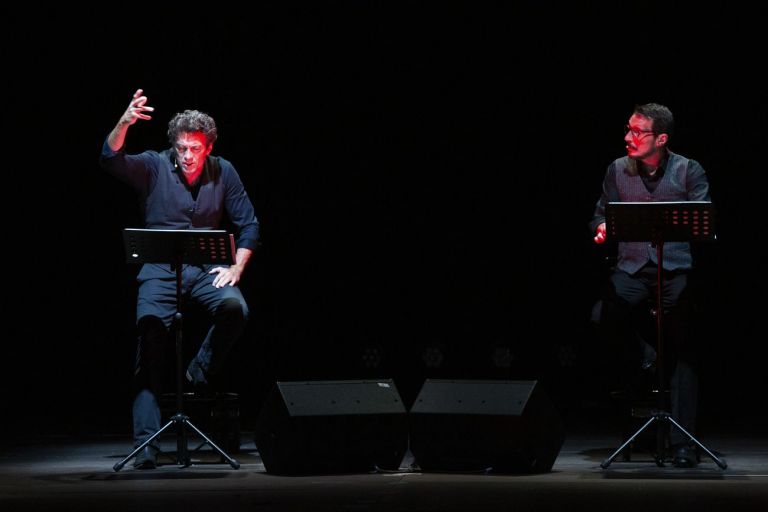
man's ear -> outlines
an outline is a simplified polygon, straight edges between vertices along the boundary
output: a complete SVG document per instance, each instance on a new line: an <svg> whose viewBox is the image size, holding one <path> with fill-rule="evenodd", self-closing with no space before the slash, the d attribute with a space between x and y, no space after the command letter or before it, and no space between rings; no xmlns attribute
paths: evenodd
<svg viewBox="0 0 768 512"><path fill-rule="evenodd" d="M668 135L665 133L661 133L656 139L656 146L661 147L666 145L668 140Z"/></svg>

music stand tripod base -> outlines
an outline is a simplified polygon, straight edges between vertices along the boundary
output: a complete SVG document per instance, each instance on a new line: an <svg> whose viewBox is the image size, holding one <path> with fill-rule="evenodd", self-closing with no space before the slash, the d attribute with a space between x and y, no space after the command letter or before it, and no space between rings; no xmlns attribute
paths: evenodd
<svg viewBox="0 0 768 512"><path fill-rule="evenodd" d="M139 453L161 434L173 425L177 425L177 464L184 468L191 465L187 440L186 427L190 428L204 440L203 444L208 444L234 469L239 469L240 463L227 454L189 420L188 416L183 413L183 359L182 343L181 282L182 268L184 264L221 264L226 265L234 263L234 240L232 235L222 230L168 230L124 229L124 242L127 262L132 263L169 263L176 274L176 298L177 310L173 323L176 345L176 395L177 411L164 426L137 447L125 458L113 466L114 471L120 471L126 463Z"/></svg>
<svg viewBox="0 0 768 512"><path fill-rule="evenodd" d="M724 470L728 466L688 432L667 412L665 398L666 382L664 376L662 280L663 246L666 241L715 241L714 222L714 210L710 201L684 201L682 202L610 202L606 207L606 232L609 240L621 242L651 242L656 247L657 269L656 294L657 374L659 393L658 409L653 411L648 421L604 461L599 466L606 470L617 456L633 442L636 437L654 422L668 422L711 457L717 466ZM664 467L664 437L657 434L657 452L654 458L659 467Z"/></svg>
<svg viewBox="0 0 768 512"><path fill-rule="evenodd" d="M621 453L649 426L656 421L669 422L682 433L688 437L688 440L693 442L707 454L715 463L719 467L724 470L727 469L727 464L719 458L711 451L686 430L666 412L662 411L653 411L649 420L606 459L599 465L603 469L607 469L620 453ZM659 452L654 458L657 466L664 467L663 455Z"/></svg>

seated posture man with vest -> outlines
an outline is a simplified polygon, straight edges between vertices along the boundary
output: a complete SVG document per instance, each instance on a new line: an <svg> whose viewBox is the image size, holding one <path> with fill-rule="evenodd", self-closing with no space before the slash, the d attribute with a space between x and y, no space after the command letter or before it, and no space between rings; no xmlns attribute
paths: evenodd
<svg viewBox="0 0 768 512"><path fill-rule="evenodd" d="M603 189L590 224L596 244L606 242L605 207L610 202L705 201L710 200L708 180L701 165L697 162L672 152L668 148L673 129L673 115L666 106L650 103L636 107L625 129L626 156L616 159L608 168L603 183ZM662 298L666 366L671 369L669 385L672 417L689 432L693 433L696 416L698 385L692 354L696 341L688 339L685 315L680 303L688 284L688 274L693 265L690 245L686 242L665 242L663 251ZM657 252L650 242L620 242L618 246L618 262L610 277L608 297L604 297L601 324L625 344L636 344L638 337L633 335L632 319L634 310L656 296L657 274ZM682 433L673 427L670 439L674 465L678 467L691 467L697 464L696 452Z"/></svg>

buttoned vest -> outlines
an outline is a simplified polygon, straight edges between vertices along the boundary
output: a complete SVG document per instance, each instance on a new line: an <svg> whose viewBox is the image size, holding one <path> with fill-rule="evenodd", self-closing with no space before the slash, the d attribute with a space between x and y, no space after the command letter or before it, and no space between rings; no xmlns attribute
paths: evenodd
<svg viewBox="0 0 768 512"><path fill-rule="evenodd" d="M689 159L670 152L664 176L660 180L654 192L649 192L639 174L630 172L629 157L624 157L616 160L616 183L621 202L688 201L688 193L686 183L687 171ZM657 264L657 252L650 242L620 242L618 249L618 268L630 274L634 274L650 261L655 265ZM663 246L663 258L662 267L666 270L691 269L692 259L689 242L665 242Z"/></svg>

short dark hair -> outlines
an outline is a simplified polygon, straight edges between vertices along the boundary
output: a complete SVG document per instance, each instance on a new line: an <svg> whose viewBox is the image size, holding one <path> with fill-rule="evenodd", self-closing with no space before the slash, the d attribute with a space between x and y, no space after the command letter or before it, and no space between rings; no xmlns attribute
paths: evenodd
<svg viewBox="0 0 768 512"><path fill-rule="evenodd" d="M655 134L665 133L671 138L674 126L674 120L673 115L668 107L655 103L648 103L643 105L637 105L634 110L634 114L645 117L653 121L652 128Z"/></svg>
<svg viewBox="0 0 768 512"><path fill-rule="evenodd" d="M207 145L213 144L217 138L217 128L214 119L210 116L202 112L195 110L185 110L184 112L176 114L170 121L168 127L168 137L171 145L174 145L180 133L186 133L201 132L206 138Z"/></svg>

